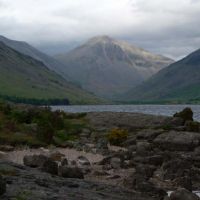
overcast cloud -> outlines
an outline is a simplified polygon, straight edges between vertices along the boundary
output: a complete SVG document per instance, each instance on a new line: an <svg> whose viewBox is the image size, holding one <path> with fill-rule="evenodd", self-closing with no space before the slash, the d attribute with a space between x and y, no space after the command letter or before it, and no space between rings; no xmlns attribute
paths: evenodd
<svg viewBox="0 0 200 200"><path fill-rule="evenodd" d="M157 53L167 55L176 59L186 55L196 49L200 48L200 0L99 0L18 0L0 0L0 34L13 39L20 40L24 40L41 49L49 53L58 53L62 51L75 46L91 37L98 35L109 35L116 38L125 40L149 50Z"/></svg>

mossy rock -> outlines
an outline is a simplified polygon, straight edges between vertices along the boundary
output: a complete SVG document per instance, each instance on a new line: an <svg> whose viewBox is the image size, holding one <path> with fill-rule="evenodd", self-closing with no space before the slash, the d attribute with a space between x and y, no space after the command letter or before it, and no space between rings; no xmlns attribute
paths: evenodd
<svg viewBox="0 0 200 200"><path fill-rule="evenodd" d="M183 122L189 121L193 121L193 113L192 109L188 107L189 108L186 108L180 112L174 114L174 117L179 117L183 119L185 121Z"/></svg>
<svg viewBox="0 0 200 200"><path fill-rule="evenodd" d="M185 126L186 126L186 130L192 132L200 132L200 123L195 121L186 121Z"/></svg>

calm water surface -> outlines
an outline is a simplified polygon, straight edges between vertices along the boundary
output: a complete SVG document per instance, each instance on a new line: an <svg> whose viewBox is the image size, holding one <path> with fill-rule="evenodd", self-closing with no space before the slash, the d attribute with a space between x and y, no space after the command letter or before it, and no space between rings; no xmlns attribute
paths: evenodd
<svg viewBox="0 0 200 200"><path fill-rule="evenodd" d="M143 113L147 114L160 115L171 116L178 111L180 111L186 107L191 107L194 113L194 119L200 121L200 105L89 105L79 106L75 105L77 106L52 106L52 109L55 110L62 110L68 112L74 113L91 112L101 112L105 111L120 112L132 112Z"/></svg>

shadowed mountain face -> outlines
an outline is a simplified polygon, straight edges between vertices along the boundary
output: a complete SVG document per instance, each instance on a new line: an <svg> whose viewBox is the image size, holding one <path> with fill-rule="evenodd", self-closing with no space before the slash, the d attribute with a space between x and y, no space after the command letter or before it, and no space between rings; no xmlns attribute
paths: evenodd
<svg viewBox="0 0 200 200"><path fill-rule="evenodd" d="M200 102L200 50L198 50L181 60L177 62L162 70L141 85L132 90L129 91L126 96L126 100L131 101L161 101L166 100L164 101L191 102Z"/></svg>
<svg viewBox="0 0 200 200"><path fill-rule="evenodd" d="M10 47L15 50L25 55L27 55L33 58L42 62L50 69L62 75L62 69L65 68L62 63L59 62L55 59L41 52L27 43L25 42L17 41L8 39L8 38L1 36L0 37L0 41L7 45L9 47ZM67 77L66 75L65 78Z"/></svg>
<svg viewBox="0 0 200 200"><path fill-rule="evenodd" d="M79 104L84 103L93 103L98 102L98 99L92 95L85 92L80 89L69 83L59 75L54 72L49 70L43 63L29 56L27 56L16 51L6 45L2 42L0 42L0 96L8 96L21 98L36 99L68 99L71 103L75 103Z"/></svg>
<svg viewBox="0 0 200 200"><path fill-rule="evenodd" d="M66 54L58 55L55 57L67 67L63 70L67 77L67 75L75 82L85 89L103 97L112 98L116 95L120 93L125 92L137 85L151 76L163 68L174 62L170 59L162 56L152 54L144 50L131 45L125 42L115 40L106 36L96 37L91 39L86 43L79 47Z"/></svg>

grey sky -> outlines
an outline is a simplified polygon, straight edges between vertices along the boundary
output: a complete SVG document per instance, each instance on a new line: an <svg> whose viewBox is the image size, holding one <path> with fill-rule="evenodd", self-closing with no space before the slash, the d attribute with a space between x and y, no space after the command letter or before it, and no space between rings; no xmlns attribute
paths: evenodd
<svg viewBox="0 0 200 200"><path fill-rule="evenodd" d="M57 53L77 45L91 37L98 35L109 35L116 38L125 40L154 52L172 57L177 59L187 54L196 49L200 48L200 28L199 24L200 14L200 0L100 0L34 0L0 0L0 34L13 39L20 40L24 40L41 49L49 53Z"/></svg>

